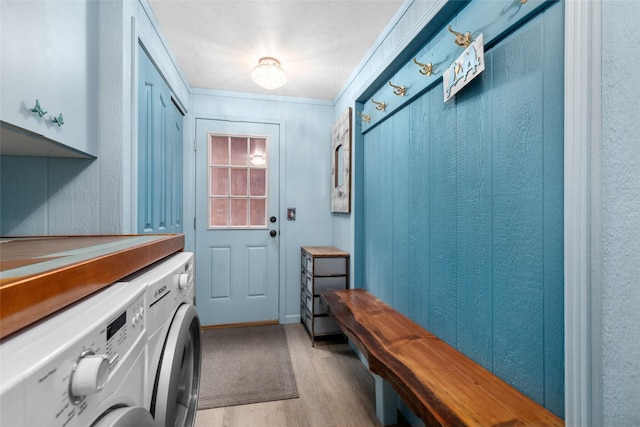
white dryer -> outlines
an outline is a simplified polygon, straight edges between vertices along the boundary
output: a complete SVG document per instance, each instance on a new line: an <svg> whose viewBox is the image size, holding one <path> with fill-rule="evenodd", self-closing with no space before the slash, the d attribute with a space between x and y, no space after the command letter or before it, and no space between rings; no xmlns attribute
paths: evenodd
<svg viewBox="0 0 640 427"><path fill-rule="evenodd" d="M154 418L157 427L190 427L194 425L197 407L201 361L200 322L194 304L195 289L194 284L194 268L193 253L181 251L126 279L133 284L147 286L146 309L148 336L148 355L145 403Z"/></svg>
<svg viewBox="0 0 640 427"><path fill-rule="evenodd" d="M153 420L144 402L147 338L144 318L146 287L117 283L94 295L2 342L0 348L0 425L16 427L48 426L85 427L122 426L153 426Z"/></svg>

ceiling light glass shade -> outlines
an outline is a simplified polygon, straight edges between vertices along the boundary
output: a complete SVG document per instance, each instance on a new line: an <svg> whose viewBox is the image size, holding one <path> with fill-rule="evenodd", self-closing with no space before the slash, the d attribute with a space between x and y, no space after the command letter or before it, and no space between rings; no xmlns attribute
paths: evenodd
<svg viewBox="0 0 640 427"><path fill-rule="evenodd" d="M259 64L254 69L251 76L253 81L260 86L270 90L278 88L284 85L287 79L284 71L281 67L279 61L271 57L264 57L259 60Z"/></svg>

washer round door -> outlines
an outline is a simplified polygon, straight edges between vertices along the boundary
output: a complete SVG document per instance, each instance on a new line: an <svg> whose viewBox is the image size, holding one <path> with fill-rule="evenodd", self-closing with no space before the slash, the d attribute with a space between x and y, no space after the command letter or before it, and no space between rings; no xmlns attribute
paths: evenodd
<svg viewBox="0 0 640 427"><path fill-rule="evenodd" d="M200 321L194 306L190 304L183 304L177 309L168 332L155 381L154 390L151 406L151 412L158 427L190 427L194 426L197 407L201 362Z"/></svg>
<svg viewBox="0 0 640 427"><path fill-rule="evenodd" d="M92 427L129 427L133 426L140 427L154 427L155 425L154 421L150 413L145 408L139 407L118 407L111 410L92 424Z"/></svg>

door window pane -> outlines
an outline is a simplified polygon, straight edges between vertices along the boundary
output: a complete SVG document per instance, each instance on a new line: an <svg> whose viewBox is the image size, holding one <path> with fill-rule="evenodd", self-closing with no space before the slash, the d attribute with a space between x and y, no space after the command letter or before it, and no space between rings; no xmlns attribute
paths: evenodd
<svg viewBox="0 0 640 427"><path fill-rule="evenodd" d="M229 188L228 169L224 168L212 167L211 169L210 196L229 196Z"/></svg>
<svg viewBox="0 0 640 427"><path fill-rule="evenodd" d="M247 209L248 199L231 199L231 221L230 225L233 227L238 227L247 226Z"/></svg>
<svg viewBox="0 0 640 427"><path fill-rule="evenodd" d="M231 166L248 166L248 145L247 147L248 139L246 138L232 137L230 138L231 148Z"/></svg>
<svg viewBox="0 0 640 427"><path fill-rule="evenodd" d="M251 199L250 222L250 226L262 227L266 227L266 199Z"/></svg>
<svg viewBox="0 0 640 427"><path fill-rule="evenodd" d="M228 227L228 200L225 198L214 198L210 200L210 220L209 227Z"/></svg>
<svg viewBox="0 0 640 427"><path fill-rule="evenodd" d="M250 169L250 196L266 196L266 169Z"/></svg>
<svg viewBox="0 0 640 427"><path fill-rule="evenodd" d="M248 196L247 183L247 168L239 169L235 169L231 169L231 196Z"/></svg>
<svg viewBox="0 0 640 427"><path fill-rule="evenodd" d="M209 134L209 141L209 209L209 228L267 228L268 186L267 180L268 172L268 139L263 137Z"/></svg>
<svg viewBox="0 0 640 427"><path fill-rule="evenodd" d="M227 137L219 136L212 136L210 140L210 165L228 165L229 159L229 155Z"/></svg>
<svg viewBox="0 0 640 427"><path fill-rule="evenodd" d="M266 139L262 138L250 138L250 158L251 166L260 167L264 167L266 164Z"/></svg>

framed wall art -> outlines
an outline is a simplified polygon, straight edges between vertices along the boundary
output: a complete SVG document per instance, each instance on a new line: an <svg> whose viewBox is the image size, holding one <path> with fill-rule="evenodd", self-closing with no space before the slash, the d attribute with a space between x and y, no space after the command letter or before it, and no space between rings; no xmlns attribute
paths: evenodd
<svg viewBox="0 0 640 427"><path fill-rule="evenodd" d="M332 126L332 150L331 173L331 212L344 213L350 213L351 189L351 108L348 108L338 119Z"/></svg>

